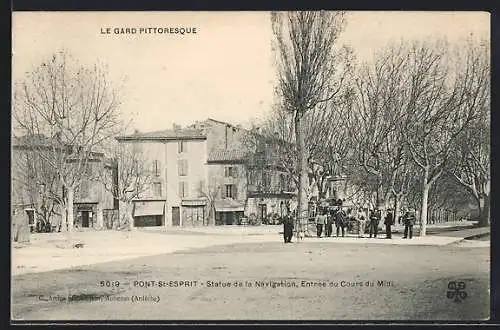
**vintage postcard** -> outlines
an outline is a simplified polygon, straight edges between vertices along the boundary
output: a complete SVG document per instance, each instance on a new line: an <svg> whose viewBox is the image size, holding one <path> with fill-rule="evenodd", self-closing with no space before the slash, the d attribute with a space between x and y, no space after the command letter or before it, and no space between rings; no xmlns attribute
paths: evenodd
<svg viewBox="0 0 500 330"><path fill-rule="evenodd" d="M11 171L11 321L233 320L352 321L478 321L490 319L490 15L484 12L384 12L299 11L293 12L13 12Z"/></svg>

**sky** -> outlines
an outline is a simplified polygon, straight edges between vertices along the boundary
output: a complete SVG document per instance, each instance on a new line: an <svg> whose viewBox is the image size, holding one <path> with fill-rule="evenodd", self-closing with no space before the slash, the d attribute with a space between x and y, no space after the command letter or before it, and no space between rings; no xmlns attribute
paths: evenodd
<svg viewBox="0 0 500 330"><path fill-rule="evenodd" d="M276 72L273 66L273 54L271 50L272 31L269 12L14 12L12 21L13 81L21 79L23 74L60 49L65 49L84 63L94 63L100 61L107 64L110 78L121 87L122 113L124 120L133 119L135 128L144 132L171 128L173 123L187 125L197 120L212 118L246 126L252 120L263 116L270 111L274 100L273 92ZM375 52L392 42L404 39L446 38L452 42L472 35L489 39L490 33L489 13L483 12L348 12L347 25L341 37L341 43L349 45L356 53L360 61L370 60ZM139 33L139 28L190 28L191 33L179 34L157 33ZM117 29L136 28L136 33L114 33Z"/></svg>

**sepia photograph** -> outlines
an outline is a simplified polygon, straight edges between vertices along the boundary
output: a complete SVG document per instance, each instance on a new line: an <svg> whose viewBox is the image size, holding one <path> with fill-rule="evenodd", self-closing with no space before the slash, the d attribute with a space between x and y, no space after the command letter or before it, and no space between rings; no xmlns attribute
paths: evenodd
<svg viewBox="0 0 500 330"><path fill-rule="evenodd" d="M12 15L11 204L11 322L48 321L331 321L481 321L490 320L490 13L477 11L201 11L89 12L13 11Z"/></svg>

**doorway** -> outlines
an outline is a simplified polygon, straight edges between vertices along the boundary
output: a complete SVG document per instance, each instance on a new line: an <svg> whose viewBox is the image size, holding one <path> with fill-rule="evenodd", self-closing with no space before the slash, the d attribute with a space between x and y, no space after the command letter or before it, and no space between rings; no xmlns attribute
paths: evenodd
<svg viewBox="0 0 500 330"><path fill-rule="evenodd" d="M223 216L225 219L224 223L227 225L233 225L234 221L234 212L225 212L224 211Z"/></svg>
<svg viewBox="0 0 500 330"><path fill-rule="evenodd" d="M172 226L180 226L180 208L178 207L172 207Z"/></svg>
<svg viewBox="0 0 500 330"><path fill-rule="evenodd" d="M89 211L82 211L81 215L82 217L82 227L85 228L89 228Z"/></svg>

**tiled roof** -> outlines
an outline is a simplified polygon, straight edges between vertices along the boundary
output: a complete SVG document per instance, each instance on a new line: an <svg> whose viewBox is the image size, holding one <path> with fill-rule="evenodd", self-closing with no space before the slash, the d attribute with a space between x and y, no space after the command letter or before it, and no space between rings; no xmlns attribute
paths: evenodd
<svg viewBox="0 0 500 330"><path fill-rule="evenodd" d="M235 149L231 150L228 150L225 149L221 150L212 150L209 154L208 158L208 162L240 162L245 160L246 154L244 151Z"/></svg>
<svg viewBox="0 0 500 330"><path fill-rule="evenodd" d="M202 130L189 128L182 129L169 129L158 131L149 132L141 133L135 133L131 135L117 137L117 140L131 140L152 139L159 140L168 139L172 140L179 139L202 139L206 138L206 136Z"/></svg>

